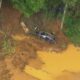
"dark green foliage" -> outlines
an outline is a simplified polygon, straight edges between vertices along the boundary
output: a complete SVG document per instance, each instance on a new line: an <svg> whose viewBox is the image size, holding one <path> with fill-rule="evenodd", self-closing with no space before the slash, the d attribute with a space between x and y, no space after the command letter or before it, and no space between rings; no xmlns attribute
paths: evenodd
<svg viewBox="0 0 80 80"><path fill-rule="evenodd" d="M68 12L66 16L66 18L64 24L65 24L64 27L65 25L64 29L63 29L65 34L69 37L70 41L72 41L75 45L79 45L80 47L80 9L79 11L80 7L80 3L77 2L75 6L73 7L71 7L71 8Z"/></svg>
<svg viewBox="0 0 80 80"><path fill-rule="evenodd" d="M57 16L60 11L60 9L59 11L60 7L64 7L63 4L62 0L11 0L13 4L14 7L16 8L22 13L28 17L34 14L35 13L39 12L41 9L43 11L45 15L49 17L53 17Z"/></svg>
<svg viewBox="0 0 80 80"><path fill-rule="evenodd" d="M64 2L63 4L62 0L58 1L60 0L45 0L45 6L43 8L44 14L48 17L54 19L58 17L61 17L62 12L63 14L64 6Z"/></svg>
<svg viewBox="0 0 80 80"><path fill-rule="evenodd" d="M44 0L12 0L14 6L25 15L28 17L39 11L44 5Z"/></svg>

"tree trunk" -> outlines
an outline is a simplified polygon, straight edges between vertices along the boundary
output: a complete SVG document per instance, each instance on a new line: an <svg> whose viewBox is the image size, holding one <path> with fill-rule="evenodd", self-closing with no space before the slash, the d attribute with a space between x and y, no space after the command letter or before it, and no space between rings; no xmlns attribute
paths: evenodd
<svg viewBox="0 0 80 80"><path fill-rule="evenodd" d="M62 15L61 27L60 27L62 31L64 24L65 18L67 10L68 4L66 2L65 6L63 16Z"/></svg>
<svg viewBox="0 0 80 80"><path fill-rule="evenodd" d="M2 0L0 0L0 7L1 9Z"/></svg>

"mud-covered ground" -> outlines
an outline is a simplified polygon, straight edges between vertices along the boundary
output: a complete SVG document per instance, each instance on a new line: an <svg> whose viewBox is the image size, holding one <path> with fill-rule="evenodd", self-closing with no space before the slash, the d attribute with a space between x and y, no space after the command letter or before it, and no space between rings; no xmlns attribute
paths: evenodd
<svg viewBox="0 0 80 80"><path fill-rule="evenodd" d="M56 44L50 44L41 39L37 38L36 36L30 35L25 34L25 33L21 25L20 24L20 18L21 14L16 10L10 6L4 6L3 4L0 14L0 80L16 80L15 77L15 76L19 78L19 76L24 77L25 77L24 80L28 79L29 80L39 80L35 78L30 75L27 74L27 76L23 71L23 70L25 66L25 65L29 65L39 69L40 67L41 69L41 65L44 64L37 55L37 51L43 50L46 51L56 51L56 52L64 50L64 49L66 46L68 42L67 38L64 35L60 30L60 22L59 20L53 21L51 21L45 20L43 24L44 26L43 30L47 31L51 31L55 33L56 37ZM7 50L5 50L5 48L8 49L9 47L9 51L10 55L4 56L6 54ZM30 19L33 20L34 20L35 17L34 16ZM10 45L7 44L7 40L10 44ZM6 45L8 45L8 48L6 48ZM32 63L32 65L30 61L34 61ZM25 25L29 27L29 23L28 25ZM22 80L22 78L18 79L21 80ZM14 50L14 51L12 50L13 48ZM45 27L46 25L46 29ZM6 34L6 38L5 36ZM11 50L11 54L10 52ZM40 25L41 27L41 24Z"/></svg>

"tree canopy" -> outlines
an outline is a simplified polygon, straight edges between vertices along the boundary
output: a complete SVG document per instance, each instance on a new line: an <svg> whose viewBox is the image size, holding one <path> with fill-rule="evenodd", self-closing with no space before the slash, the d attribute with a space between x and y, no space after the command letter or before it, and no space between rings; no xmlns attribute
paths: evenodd
<svg viewBox="0 0 80 80"><path fill-rule="evenodd" d="M28 17L32 15L32 14L38 12L44 5L44 1L46 0L12 0L12 2L14 6L15 7L25 15Z"/></svg>

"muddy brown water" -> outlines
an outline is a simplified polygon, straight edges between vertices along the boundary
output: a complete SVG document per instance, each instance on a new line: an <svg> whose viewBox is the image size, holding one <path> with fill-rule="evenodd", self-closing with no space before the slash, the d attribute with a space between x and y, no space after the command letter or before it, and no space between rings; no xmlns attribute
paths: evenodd
<svg viewBox="0 0 80 80"><path fill-rule="evenodd" d="M59 52L59 54L56 54L56 52L52 52L42 51L38 51L38 55L45 64L44 63L41 69L36 69L28 65L29 66L26 66L24 71L29 74L30 74L35 77L41 80L80 80L80 47L76 47L72 44L70 44L66 50L62 52Z"/></svg>

